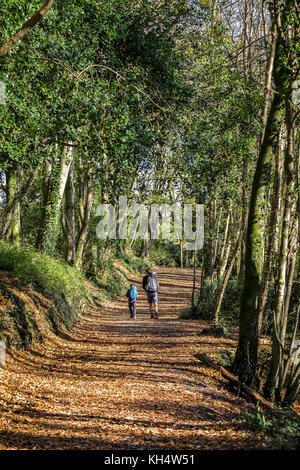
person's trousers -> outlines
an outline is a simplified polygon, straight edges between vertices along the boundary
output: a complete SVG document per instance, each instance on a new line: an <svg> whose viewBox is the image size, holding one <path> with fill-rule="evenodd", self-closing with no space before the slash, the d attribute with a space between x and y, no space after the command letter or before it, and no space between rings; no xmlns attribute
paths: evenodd
<svg viewBox="0 0 300 470"><path fill-rule="evenodd" d="M136 299L132 300L129 300L129 304L130 316L134 318L136 318Z"/></svg>

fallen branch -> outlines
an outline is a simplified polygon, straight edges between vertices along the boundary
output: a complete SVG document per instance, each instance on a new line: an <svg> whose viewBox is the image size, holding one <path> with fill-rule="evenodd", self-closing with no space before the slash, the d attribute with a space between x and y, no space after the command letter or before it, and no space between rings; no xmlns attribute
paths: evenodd
<svg viewBox="0 0 300 470"><path fill-rule="evenodd" d="M207 356L208 355L198 353L193 356L196 358L207 365L214 369L218 371L220 371L220 365L216 363Z"/></svg>
<svg viewBox="0 0 300 470"><path fill-rule="evenodd" d="M275 405L274 405L263 397L263 396L254 390L239 381L238 378L229 372L224 368L220 365L220 370L223 377L227 380L233 383L239 387L243 392L252 402L256 404L258 401L264 406L269 409L275 409Z"/></svg>
<svg viewBox="0 0 300 470"><path fill-rule="evenodd" d="M238 380L238 378L231 373L227 371L224 367L214 362L214 361L204 354L197 353L193 356L210 367L220 372L223 378L227 379L231 383L235 385L255 404L259 401L261 405L269 409L274 410L276 406L274 405L257 392L244 384Z"/></svg>

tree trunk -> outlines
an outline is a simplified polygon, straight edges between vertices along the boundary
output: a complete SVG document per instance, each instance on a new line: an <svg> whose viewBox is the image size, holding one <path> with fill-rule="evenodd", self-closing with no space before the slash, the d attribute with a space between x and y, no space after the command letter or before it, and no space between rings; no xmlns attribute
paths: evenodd
<svg viewBox="0 0 300 470"><path fill-rule="evenodd" d="M18 169L15 167L10 169L6 172L7 198L7 205L12 207L10 215L10 223L7 232L6 236L13 244L20 245L21 235L20 210L20 203L18 200L14 201L18 192Z"/></svg>
<svg viewBox="0 0 300 470"><path fill-rule="evenodd" d="M54 252L59 230L59 224L61 209L61 205L69 172L71 161L71 156L72 148L70 147L64 146L61 157L56 164L52 168L48 191L47 192L47 201L45 207L42 224L41 245L41 249L48 255L52 256Z"/></svg>
<svg viewBox="0 0 300 470"><path fill-rule="evenodd" d="M214 235L214 242L212 260L212 266L214 267L216 262L218 251L219 239L219 235L221 220L223 211L222 208L219 211L218 219L216 227L216 231Z"/></svg>
<svg viewBox="0 0 300 470"><path fill-rule="evenodd" d="M270 372L266 385L266 393L273 401L276 399L280 400L279 382L282 374L284 346L286 331L286 322L284 304L284 298L286 286L286 280L288 256L288 249L291 221L292 213L295 206L295 199L294 190L296 182L296 178L294 162L294 144L293 113L289 104L287 103L286 117L287 137L287 143L284 166L286 179L286 192L284 204L279 261L278 274L276 284L276 288L273 323L272 348L272 356Z"/></svg>
<svg viewBox="0 0 300 470"><path fill-rule="evenodd" d="M181 238L180 243L180 267L183 268L184 266L184 254L183 245L183 241Z"/></svg>
<svg viewBox="0 0 300 470"><path fill-rule="evenodd" d="M243 238L245 229L245 225L243 225L241 229L241 231L236 241L236 242L230 261L228 268L224 277L220 291L218 296L215 310L214 315L214 323L217 328L219 324L219 314L221 307L223 298L232 270L233 267L237 257L239 247Z"/></svg>
<svg viewBox="0 0 300 470"><path fill-rule="evenodd" d="M243 178L244 182L242 186L242 221L246 220L248 216L248 198L247 187L248 169L248 165L244 158L243 167ZM240 262L238 274L238 279L240 284L242 283L244 279L245 267L245 242L246 230L244 233L243 239L241 240L240 251Z"/></svg>
<svg viewBox="0 0 300 470"><path fill-rule="evenodd" d="M284 401L284 405L290 405L294 402L300 391L300 362L297 366L294 362L290 371L290 372L285 394ZM295 340L298 333L298 327L300 319L300 265L298 262L297 287L297 303L298 303L291 342L288 356L287 361L283 375L281 380L280 388L283 388L290 365L292 361L292 352ZM300 195L298 191L297 206L298 237L298 242L297 246L298 250L298 258L299 260L300 242ZM300 141L298 141L298 147L297 170L296 172L297 176L297 185L299 189L299 176L300 154Z"/></svg>
<svg viewBox="0 0 300 470"><path fill-rule="evenodd" d="M192 307L194 310L195 304L195 299L196 281L196 252L194 249L193 256L193 280L192 297Z"/></svg>
<svg viewBox="0 0 300 470"><path fill-rule="evenodd" d="M85 177L85 191L86 197L84 209L84 216L81 227L78 233L76 246L75 267L80 270L82 267L83 259L83 255L88 233L88 227L93 201L93 193L94 195L93 186L93 179L91 175L91 169L87 169Z"/></svg>
<svg viewBox="0 0 300 470"><path fill-rule="evenodd" d="M66 260L70 265L74 265L75 259L75 225L74 202L74 184L73 180L74 168L74 163L72 160L70 167L68 178L66 183L65 194L65 201L64 208L62 205L62 225L66 248L65 256Z"/></svg>
<svg viewBox="0 0 300 470"><path fill-rule="evenodd" d="M209 261L209 272L210 284L214 283L213 282L214 274L214 245L213 241L215 236L216 223L217 207L217 200L218 199L214 198L210 214L210 228L209 249L210 256Z"/></svg>
<svg viewBox="0 0 300 470"><path fill-rule="evenodd" d="M14 197L8 198L7 203L5 207L4 212L1 214L3 218L3 222L1 225L1 237L6 235L12 222L14 212L16 211L16 206L20 205L20 202L28 192L28 191L38 172L39 167L37 166L32 174L25 180L21 183L19 180L18 190L14 192ZM8 203L8 199L10 200Z"/></svg>
<svg viewBox="0 0 300 470"><path fill-rule="evenodd" d="M265 79L265 103L262 116L262 121L261 144L264 138L264 135L267 123L268 114L271 98L271 87L273 70L276 48L276 36L277 38L276 30L272 30L272 36L271 45L266 72Z"/></svg>
<svg viewBox="0 0 300 470"><path fill-rule="evenodd" d="M258 296L261 291L263 260L265 202L270 179L271 170L282 121L284 117L284 105L283 96L287 89L289 73L285 68L284 59L284 50L281 42L277 37L273 73L276 91L274 95L268 116L266 128L262 144L260 149L251 193L246 241L245 278L241 303L239 337L239 341L233 366L241 381L250 386L256 374L258 345Z"/></svg>
<svg viewBox="0 0 300 470"><path fill-rule="evenodd" d="M258 333L260 334L262 327L265 308L268 296L272 265L275 253L275 242L277 235L278 223L280 211L280 197L281 189L282 169L281 146L281 139L279 139L276 155L276 164L274 182L274 186L272 204L270 219L269 223L270 231L267 235L268 242L267 253L265 258L264 273L262 283L261 293L259 297L258 316Z"/></svg>
<svg viewBox="0 0 300 470"><path fill-rule="evenodd" d="M40 226L38 229L38 231L36 243L36 247L37 249L41 249L42 242L43 236L43 228L45 224L46 216L46 210L48 203L51 176L52 168L52 163L48 161L46 161L43 166L43 170L42 193L42 200L41 219L42 221Z"/></svg>
<svg viewBox="0 0 300 470"><path fill-rule="evenodd" d="M220 255L220 259L218 267L218 279L222 279L224 271L226 267L229 254L228 249L227 250L229 244L228 241L229 226L231 217L231 211L232 201L230 201L230 205L227 217L225 226L223 242L221 251ZM230 250L230 245L229 248Z"/></svg>

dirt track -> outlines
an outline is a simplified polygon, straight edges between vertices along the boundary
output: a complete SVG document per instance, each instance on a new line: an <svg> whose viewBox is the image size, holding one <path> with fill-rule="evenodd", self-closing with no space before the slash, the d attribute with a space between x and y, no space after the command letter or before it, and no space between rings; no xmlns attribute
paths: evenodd
<svg viewBox="0 0 300 470"><path fill-rule="evenodd" d="M261 448L240 422L240 411L249 407L244 400L237 398L224 388L225 383L216 372L199 363L192 355L199 351L214 355L234 347L233 341L199 334L205 324L195 321L178 319L178 312L185 306L192 287L192 270L168 269L159 270L160 290L159 320L151 320L147 309L146 298L139 285L138 315L136 320L130 319L125 298L110 302L104 306L96 306L78 322L74 329L60 337L50 335L46 342L28 351L15 351L10 354L4 369L0 370L0 449L226 449Z"/></svg>

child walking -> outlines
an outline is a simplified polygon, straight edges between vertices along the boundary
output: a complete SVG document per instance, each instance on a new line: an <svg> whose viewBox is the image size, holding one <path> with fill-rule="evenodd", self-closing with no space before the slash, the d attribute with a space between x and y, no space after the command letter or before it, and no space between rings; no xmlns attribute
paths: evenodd
<svg viewBox="0 0 300 470"><path fill-rule="evenodd" d="M137 288L132 284L130 284L130 288L128 289L126 293L126 297L128 298L128 302L130 314L130 318L136 318L136 301L138 297Z"/></svg>

